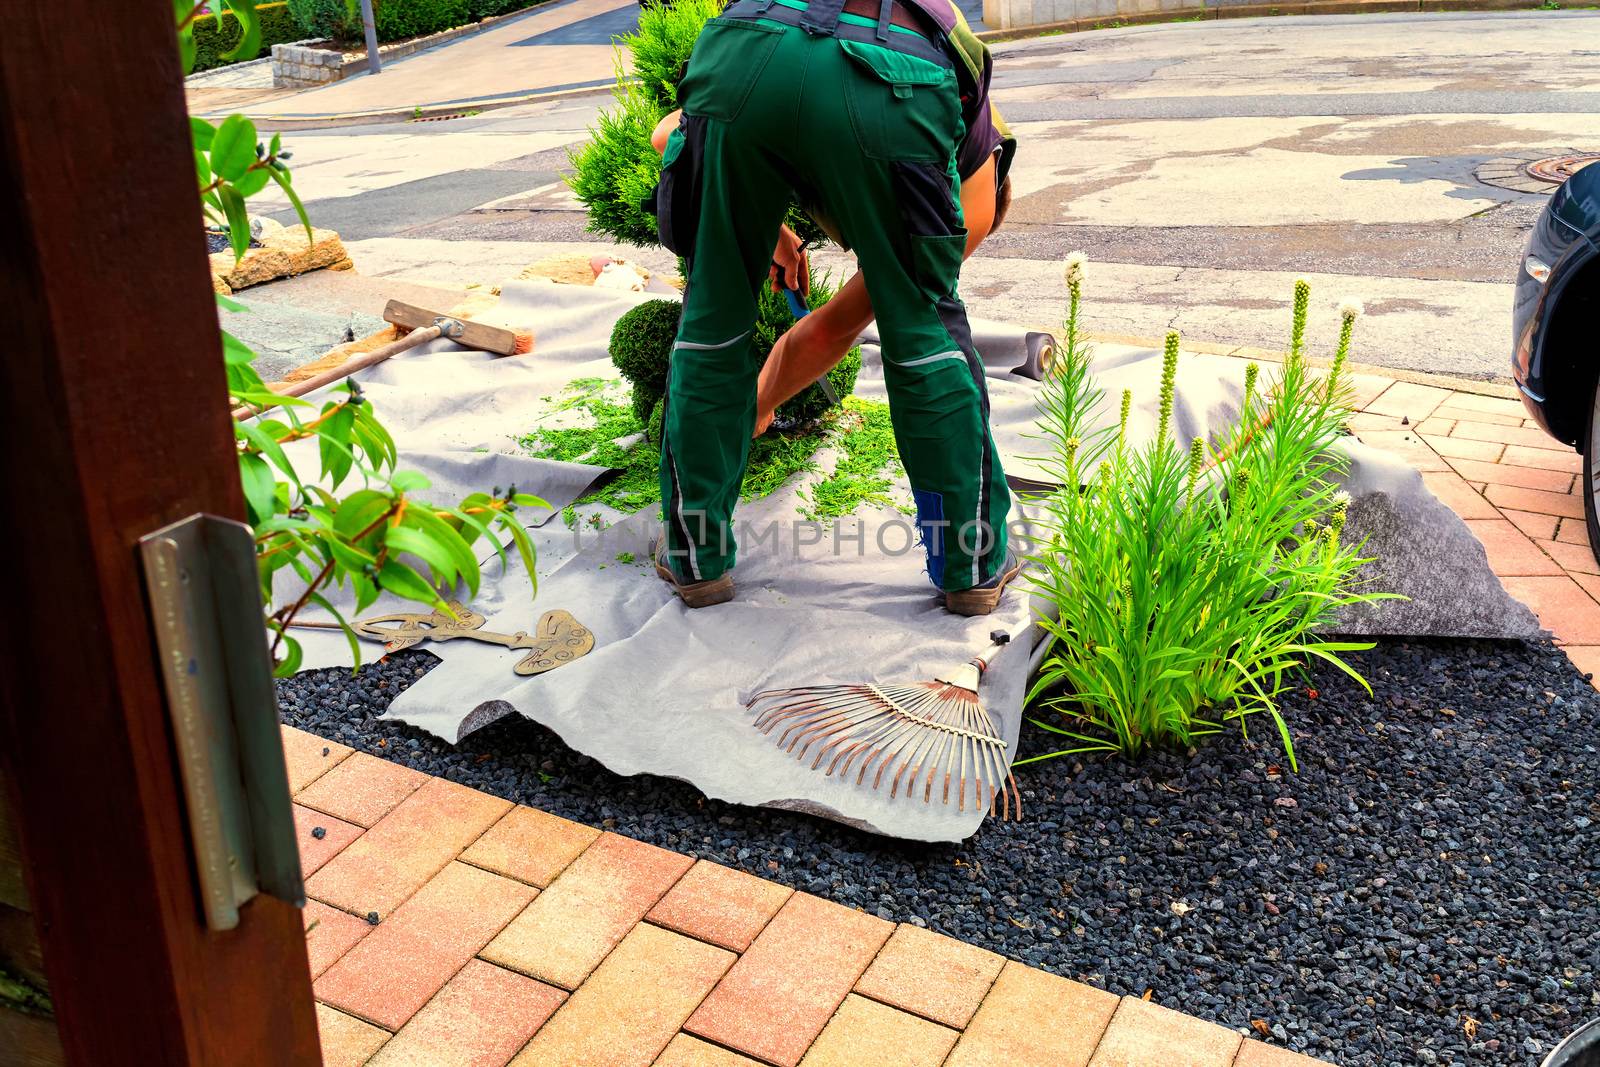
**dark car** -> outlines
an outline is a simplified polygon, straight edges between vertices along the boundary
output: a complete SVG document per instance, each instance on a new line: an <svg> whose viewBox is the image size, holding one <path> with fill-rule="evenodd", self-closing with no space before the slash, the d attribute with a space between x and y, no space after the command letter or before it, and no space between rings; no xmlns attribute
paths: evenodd
<svg viewBox="0 0 1600 1067"><path fill-rule="evenodd" d="M1513 372L1524 402L1535 420L1553 437L1583 453L1583 493L1590 543L1600 555L1600 525L1596 496L1600 491L1600 290L1600 162L1580 169L1557 189L1531 232L1518 274L1515 291Z"/></svg>

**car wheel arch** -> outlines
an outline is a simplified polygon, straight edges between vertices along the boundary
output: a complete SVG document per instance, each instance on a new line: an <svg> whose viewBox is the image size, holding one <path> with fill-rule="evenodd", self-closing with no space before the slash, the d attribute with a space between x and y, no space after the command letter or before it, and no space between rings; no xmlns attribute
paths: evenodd
<svg viewBox="0 0 1600 1067"><path fill-rule="evenodd" d="M1600 253L1590 250L1545 297L1554 300L1540 325L1538 341L1539 383L1544 394L1544 412L1553 436L1583 451L1590 407L1594 404L1596 387L1600 384Z"/></svg>

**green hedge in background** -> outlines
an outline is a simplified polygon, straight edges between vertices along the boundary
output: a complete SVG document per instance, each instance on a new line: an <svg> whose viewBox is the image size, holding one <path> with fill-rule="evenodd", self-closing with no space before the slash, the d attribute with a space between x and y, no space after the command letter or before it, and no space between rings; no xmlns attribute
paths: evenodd
<svg viewBox="0 0 1600 1067"><path fill-rule="evenodd" d="M471 0L374 0L374 12L378 39L385 42L435 33L463 25L471 21Z"/></svg>
<svg viewBox="0 0 1600 1067"><path fill-rule="evenodd" d="M288 6L305 38L350 40L360 37L360 17L358 8L353 0L348 3L344 0L288 0Z"/></svg>
<svg viewBox="0 0 1600 1067"><path fill-rule="evenodd" d="M231 12L224 12L220 19L215 15L200 16L193 22L193 35L196 48L196 56L193 71L201 71L229 64L222 56L235 47L242 35L237 19ZM305 36L286 2L259 5L255 10L261 27L261 49L257 57L268 55L273 44L302 40Z"/></svg>
<svg viewBox="0 0 1600 1067"><path fill-rule="evenodd" d="M374 15L379 42L388 42L432 34L534 6L546 0L374 0ZM331 38L348 43L359 43L363 35L358 0L286 0L304 37Z"/></svg>

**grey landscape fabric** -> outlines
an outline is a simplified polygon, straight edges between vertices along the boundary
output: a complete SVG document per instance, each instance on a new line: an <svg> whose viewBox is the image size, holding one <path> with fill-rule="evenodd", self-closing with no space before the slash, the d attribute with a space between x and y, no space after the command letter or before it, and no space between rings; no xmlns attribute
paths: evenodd
<svg viewBox="0 0 1600 1067"><path fill-rule="evenodd" d="M741 542L735 602L698 612L684 609L647 563L655 508L624 516L602 506L579 507L576 528L548 519L607 473L604 468L527 458L515 440L557 414L552 401L574 378L615 378L606 350L612 322L628 308L650 296L533 280L508 283L486 322L536 331L536 346L529 356L494 358L440 341L361 372L362 387L400 446L401 466L429 474L436 499L507 484L544 496L552 506L525 515L539 549L537 596L515 556L485 566L483 588L471 604L493 632L531 631L542 612L564 608L595 633L596 647L588 656L541 675L520 678L511 669L521 654L468 639L422 645L444 661L394 701L388 714L452 742L508 713L527 715L619 774L652 773L686 780L709 796L739 803L803 810L883 834L916 840L956 841L975 833L984 813L878 791L827 776L781 751L754 727L744 702L761 689L826 683L926 681L973 656L1000 629L1013 639L984 677L980 695L1011 750L1015 751L1027 678L1041 650L1024 593L1009 593L995 616L973 619L949 616L936 601L909 516L893 508L868 508L827 527L803 520L807 487L831 468L832 454L821 453L818 470L737 511ZM1370 536L1389 588L1413 597L1352 614L1341 628L1350 632L1522 637L1538 632L1530 612L1503 593L1470 531L1403 464L1351 442L1352 532ZM1010 373L1025 357L1024 333L1003 324L974 322L974 336L988 369L996 438L1012 475L1039 477L1030 462L1036 383ZM1243 363L1222 357L1184 356L1174 417L1180 441L1203 433L1235 414ZM1112 399L1126 386L1135 392L1134 434L1149 435L1154 425L1161 352L1104 344L1096 355L1097 378ZM306 667L351 664L350 646L337 632L301 630ZM885 399L877 346L867 343L857 396ZM363 617L419 609L384 599ZM363 657L376 659L382 648L364 642ZM1100 417L1115 420L1115 401L1109 399ZM895 494L910 500L902 478Z"/></svg>

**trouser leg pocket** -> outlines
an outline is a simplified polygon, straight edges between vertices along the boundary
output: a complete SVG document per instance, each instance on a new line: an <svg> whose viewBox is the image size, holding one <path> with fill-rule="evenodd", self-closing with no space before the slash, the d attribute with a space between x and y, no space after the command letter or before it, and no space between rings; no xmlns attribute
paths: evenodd
<svg viewBox="0 0 1600 1067"><path fill-rule="evenodd" d="M670 136L663 158L661 175L655 188L643 204L644 209L656 215L659 242L669 250L688 259L692 254L700 219L705 145L708 118L684 113L678 128Z"/></svg>

